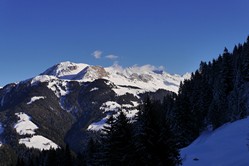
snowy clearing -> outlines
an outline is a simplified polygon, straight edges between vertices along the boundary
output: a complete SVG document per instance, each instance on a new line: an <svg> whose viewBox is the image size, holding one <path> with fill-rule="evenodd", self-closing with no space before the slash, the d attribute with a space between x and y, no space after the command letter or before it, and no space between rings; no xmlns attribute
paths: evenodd
<svg viewBox="0 0 249 166"><path fill-rule="evenodd" d="M228 123L222 126L214 131L206 131L189 146L181 150L181 155L183 159L183 166L242 166L249 165L249 150L248 146L249 142L249 117L232 123Z"/></svg>
<svg viewBox="0 0 249 166"><path fill-rule="evenodd" d="M17 133L20 135L33 135L35 134L35 130L39 128L32 122L30 120L31 118L26 114L21 112L19 113L15 113L16 117L17 115L19 119L18 121L15 125L14 128L15 128Z"/></svg>
<svg viewBox="0 0 249 166"><path fill-rule="evenodd" d="M123 111L125 114L127 118L131 119L135 117L135 115L140 111L138 109L135 109L131 110L126 110L128 111L124 110L126 111L123 110Z"/></svg>
<svg viewBox="0 0 249 166"><path fill-rule="evenodd" d="M36 101L41 99L45 99L47 97L41 96L33 96L35 97L30 98L32 99L26 104L29 105Z"/></svg>
<svg viewBox="0 0 249 166"><path fill-rule="evenodd" d="M14 114L20 118L14 127L19 135L31 135L31 137L30 137L19 139L19 144L23 144L28 148L33 148L41 150L45 150L54 149L60 148L55 143L48 139L40 135L33 135L35 134L35 130L39 128L31 121L30 115L29 117L27 114L21 112L19 113Z"/></svg>
<svg viewBox="0 0 249 166"><path fill-rule="evenodd" d="M117 110L121 109L121 105L116 102L112 101L108 101L108 102L101 104L103 105L99 108L102 110L104 110L104 112L115 111L119 111Z"/></svg>
<svg viewBox="0 0 249 166"><path fill-rule="evenodd" d="M28 148L33 148L41 150L46 150L55 149L59 148L59 146L50 140L42 136L38 135L35 135L30 138L24 138L19 140L19 144L23 144Z"/></svg>
<svg viewBox="0 0 249 166"><path fill-rule="evenodd" d="M105 124L106 124L106 122L109 117L108 115L107 117L106 117L101 120L97 122L95 122L88 126L87 130L98 131L103 129Z"/></svg>

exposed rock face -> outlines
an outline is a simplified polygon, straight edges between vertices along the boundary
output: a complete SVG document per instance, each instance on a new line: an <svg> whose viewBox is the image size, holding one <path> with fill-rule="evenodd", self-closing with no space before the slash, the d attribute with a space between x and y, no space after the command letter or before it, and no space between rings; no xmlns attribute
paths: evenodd
<svg viewBox="0 0 249 166"><path fill-rule="evenodd" d="M100 78L108 77L109 73L107 73L103 67L97 66L88 66L73 78L75 80L93 81L97 79L102 79Z"/></svg>

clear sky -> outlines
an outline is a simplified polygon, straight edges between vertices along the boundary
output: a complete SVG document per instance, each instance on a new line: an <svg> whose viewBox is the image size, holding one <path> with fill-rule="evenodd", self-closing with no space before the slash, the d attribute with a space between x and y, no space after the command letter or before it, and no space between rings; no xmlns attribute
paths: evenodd
<svg viewBox="0 0 249 166"><path fill-rule="evenodd" d="M151 64L157 66L164 66L167 72L182 74L186 72L191 72L197 69L201 60L206 61L212 60L222 53L225 45L231 52L235 44L244 42L249 34L249 1L245 0L126 0L0 0L0 87L8 83L26 79L39 74L49 67L62 61L69 61L86 63L96 65L109 66L116 62L125 67L135 65Z"/></svg>

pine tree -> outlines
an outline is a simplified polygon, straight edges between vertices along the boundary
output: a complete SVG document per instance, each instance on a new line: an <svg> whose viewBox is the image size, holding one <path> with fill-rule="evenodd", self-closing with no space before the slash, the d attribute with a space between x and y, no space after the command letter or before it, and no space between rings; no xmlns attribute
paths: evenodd
<svg viewBox="0 0 249 166"><path fill-rule="evenodd" d="M109 120L108 121L108 125L104 127L104 128L103 132L106 134L104 134L102 143L104 147L103 148L104 152L102 157L104 157L103 162L102 164L111 165L131 165L132 159L131 161L132 149L132 134L131 125L129 121L122 111L119 111L119 116L115 119L111 116Z"/></svg>
<svg viewBox="0 0 249 166"><path fill-rule="evenodd" d="M68 144L66 145L65 154L65 160L64 165L67 166L72 166L73 165L72 160L72 155Z"/></svg>
<svg viewBox="0 0 249 166"><path fill-rule="evenodd" d="M165 112L163 112L162 105L158 102L152 103L148 97L144 104L144 106L140 112L142 112L138 116L138 120L136 124L137 128L137 132L135 136L136 144L136 152L137 156L136 165L179 165L181 162L179 155L178 147L176 141L175 137L171 131L170 127L166 120Z"/></svg>
<svg viewBox="0 0 249 166"><path fill-rule="evenodd" d="M25 163L23 159L19 157L18 157L16 166L25 166Z"/></svg>
<svg viewBox="0 0 249 166"><path fill-rule="evenodd" d="M97 144L93 139L94 138L90 138L90 140L88 142L86 150L86 161L87 165L94 165L95 163L95 156L97 152L98 149Z"/></svg>

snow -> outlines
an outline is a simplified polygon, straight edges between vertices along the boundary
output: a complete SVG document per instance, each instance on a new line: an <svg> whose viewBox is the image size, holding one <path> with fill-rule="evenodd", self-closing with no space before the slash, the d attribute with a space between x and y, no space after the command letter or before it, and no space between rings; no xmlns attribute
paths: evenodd
<svg viewBox="0 0 249 166"><path fill-rule="evenodd" d="M20 112L15 114L19 119L17 123L16 123L14 127L19 135L29 135L30 137L23 138L19 139L19 144L23 144L28 148L33 148L41 150L43 150L56 149L60 147L50 140L40 135L35 135L35 130L39 129L38 128L31 120L31 117L24 113Z"/></svg>
<svg viewBox="0 0 249 166"><path fill-rule="evenodd" d="M35 96L31 98L31 99L27 104L29 105L36 101L41 99L45 99L47 97L41 96Z"/></svg>
<svg viewBox="0 0 249 166"><path fill-rule="evenodd" d="M38 129L37 124L36 126L33 122L32 123L30 119L31 119L27 114L20 112L22 113L17 113L14 115L18 116L19 120L18 121L15 125L14 128L15 128L17 133L20 135L33 135L35 134L35 130Z"/></svg>
<svg viewBox="0 0 249 166"><path fill-rule="evenodd" d="M131 101L134 107L140 106L138 105L140 104L136 101Z"/></svg>
<svg viewBox="0 0 249 166"><path fill-rule="evenodd" d="M35 135L29 138L23 138L19 140L19 144L23 144L28 148L33 148L38 149L42 151L42 150L46 150L55 149L59 148L59 146L50 140L40 135Z"/></svg>
<svg viewBox="0 0 249 166"><path fill-rule="evenodd" d="M121 109L121 105L116 102L112 101L108 101L108 102L103 103L101 107L99 108L102 110L104 110L104 112L115 111L119 111L117 110Z"/></svg>
<svg viewBox="0 0 249 166"><path fill-rule="evenodd" d="M103 129L105 124L106 124L106 122L109 117L110 116L107 116L101 120L97 122L95 122L88 126L87 130L98 131Z"/></svg>
<svg viewBox="0 0 249 166"><path fill-rule="evenodd" d="M53 80L55 81L50 81L48 84L48 88L52 90L59 99L61 96L64 96L68 94L69 93L67 89L67 81L59 80Z"/></svg>
<svg viewBox="0 0 249 166"><path fill-rule="evenodd" d="M96 88L92 88L90 91L90 92L99 90L99 88L95 87Z"/></svg>
<svg viewBox="0 0 249 166"><path fill-rule="evenodd" d="M53 80L57 80L58 78L54 76L42 75L40 75L35 77L31 80L31 84L32 86L37 84L38 83L49 82Z"/></svg>
<svg viewBox="0 0 249 166"><path fill-rule="evenodd" d="M101 107L99 108L104 111L102 112L105 113L112 112L114 117L117 117L119 115L118 110L122 110L128 119L129 118L131 121L139 111L140 110L136 109L138 102L132 101L133 105L129 104L125 104L121 105L116 102L112 101L108 101L104 103L103 103ZM106 117L105 117L101 120L97 122L95 122L89 125L87 129L88 130L98 131L103 129L104 125L106 125L106 122L110 115L108 113Z"/></svg>
<svg viewBox="0 0 249 166"><path fill-rule="evenodd" d="M240 120L232 123L228 123L222 126L214 131L206 131L189 146L181 150L181 155L183 159L183 166L234 166L234 165L238 166L242 166L249 165L249 151L248 147L249 141L249 118L245 118L247 119Z"/></svg>
<svg viewBox="0 0 249 166"><path fill-rule="evenodd" d="M78 72L79 73L87 67L90 65L86 64L80 63L75 63L67 61L66 62L62 62L50 68L43 73L41 74L44 75L51 75L61 79L73 80L72 79L77 76Z"/></svg>
<svg viewBox="0 0 249 166"><path fill-rule="evenodd" d="M58 79L58 78L54 76L44 75L40 75L35 77L31 80L31 85L33 86L37 84L37 83L41 83L46 82L48 83L47 87L53 91L57 97L66 96L64 95L68 94L67 87L67 82L69 81Z"/></svg>
<svg viewBox="0 0 249 166"><path fill-rule="evenodd" d="M129 93L136 94L148 91L153 91L153 92L159 89L163 89L171 91L177 93L179 88L180 82L187 78L185 78L179 75L171 75L163 71L158 72L158 68L155 67L151 65L146 65L139 67L140 66L135 66L127 68L123 68L119 66L116 66L118 65L110 67L104 69L108 72L111 73L107 79L117 85L123 85L128 86L139 87L140 89L141 90L137 89L130 91L128 90ZM114 90L117 94L122 95L127 91L127 89L123 89L123 91L120 91Z"/></svg>
<svg viewBox="0 0 249 166"><path fill-rule="evenodd" d="M135 117L135 115L140 111L137 109L131 109L133 110L124 111L125 114L127 118L131 119Z"/></svg>
<svg viewBox="0 0 249 166"><path fill-rule="evenodd" d="M64 96L68 94L67 86L67 82L69 81L65 80L59 79L57 77L49 75L41 75L34 77L31 81L31 85L33 86L39 83L43 83L44 82L48 83L47 87L53 91L58 98L62 96Z"/></svg>
<svg viewBox="0 0 249 166"><path fill-rule="evenodd" d="M138 94L146 92L147 91L139 88L134 88L126 87L118 86L112 89L117 95L117 96L121 96L127 94L127 93L132 94L138 98L139 98Z"/></svg>
<svg viewBox="0 0 249 166"><path fill-rule="evenodd" d="M122 107L125 108L132 108L134 106L130 104L122 104Z"/></svg>
<svg viewBox="0 0 249 166"><path fill-rule="evenodd" d="M157 67L150 65L139 66L135 66L124 68L118 65L112 65L114 66L104 68L99 66L91 66L87 64L67 62L63 62L50 68L40 75L32 79L32 85L38 82L50 82L53 80L73 80L81 82L93 81L97 79L102 78L108 80L116 85L117 87L113 89L118 96L123 95L127 93L133 94L136 96L140 93L151 91L153 92L159 89L163 89L171 91L177 93L179 88L180 83L182 80L191 78L189 72L182 76L178 75L173 75L166 73L168 72L163 71L161 67ZM49 87L55 91L56 91L56 87L54 87L54 84L50 83ZM138 88L130 88L132 87L136 87ZM131 87L126 87L130 85Z"/></svg>

